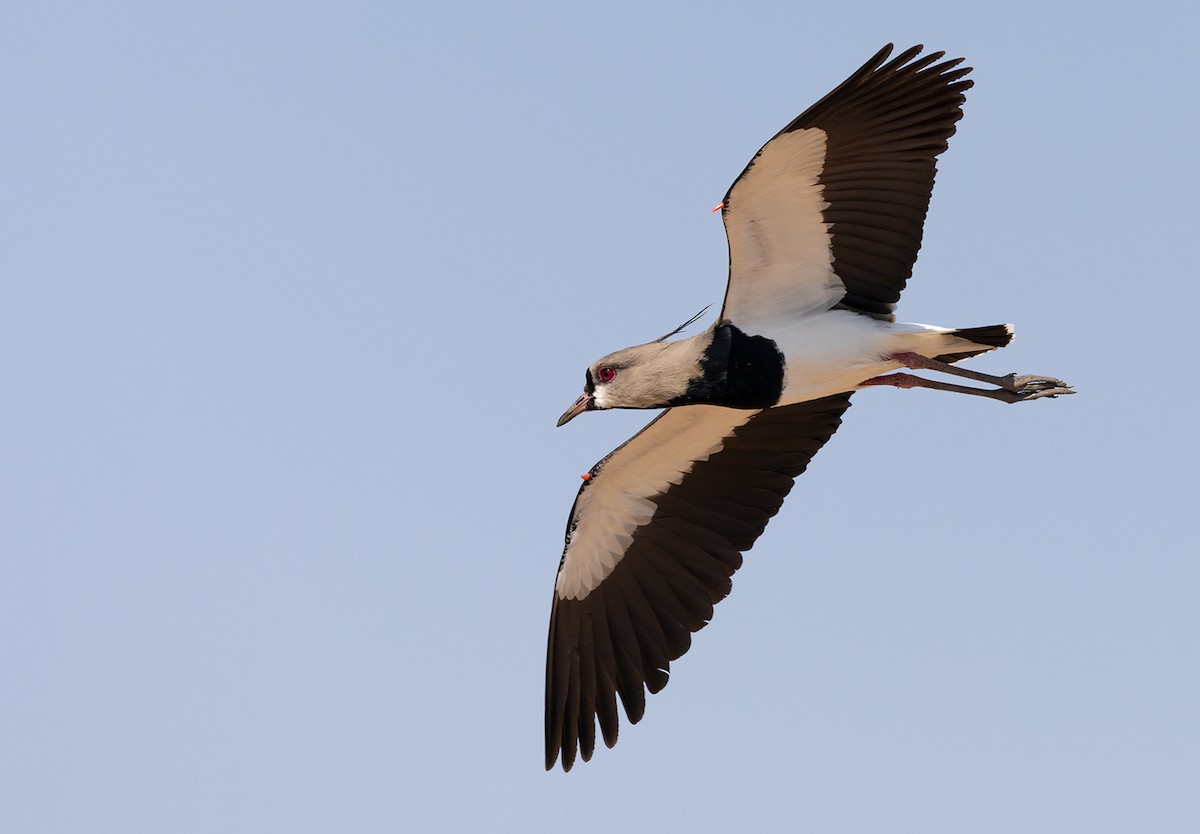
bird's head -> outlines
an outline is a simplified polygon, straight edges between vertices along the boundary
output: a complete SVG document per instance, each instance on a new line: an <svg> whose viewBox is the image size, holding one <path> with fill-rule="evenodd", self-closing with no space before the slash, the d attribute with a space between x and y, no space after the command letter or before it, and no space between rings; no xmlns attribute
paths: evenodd
<svg viewBox="0 0 1200 834"><path fill-rule="evenodd" d="M694 337L674 342L653 342L624 349L608 355L593 363L586 371L584 392L560 418L557 425L561 426L585 411L619 408L645 409L665 407L686 394L690 381L700 373L700 362L707 332Z"/></svg>

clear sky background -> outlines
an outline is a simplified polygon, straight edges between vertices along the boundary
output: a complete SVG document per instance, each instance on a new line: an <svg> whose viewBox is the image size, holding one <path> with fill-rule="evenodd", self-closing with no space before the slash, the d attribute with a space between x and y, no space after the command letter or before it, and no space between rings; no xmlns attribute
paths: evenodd
<svg viewBox="0 0 1200 834"><path fill-rule="evenodd" d="M0 387L0 829L6 832L654 831L1189 832L1200 830L1200 654L1195 354L1198 105L1194 3L1052 3L266 3L10 3L0 24ZM758 146L888 41L946 50L976 67L963 121L941 166L921 258L899 313L909 320L957 326L1015 322L1018 341L977 368L1059 375L1080 388L1077 397L1014 406L926 391L865 391L735 577L735 587L638 724L570 774L542 771L543 662L552 584L578 476L650 417L610 411L553 428L598 355L658 336L723 294L727 254L716 204Z"/></svg>

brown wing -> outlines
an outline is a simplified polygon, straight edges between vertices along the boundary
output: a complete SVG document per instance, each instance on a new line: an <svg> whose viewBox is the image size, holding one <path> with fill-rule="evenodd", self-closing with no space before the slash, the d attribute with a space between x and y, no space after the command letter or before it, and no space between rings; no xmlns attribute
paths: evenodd
<svg viewBox="0 0 1200 834"><path fill-rule="evenodd" d="M688 650L692 635L711 620L714 605L730 593L732 574L782 503L794 480L838 427L851 397L849 393L753 413L695 405L669 410L596 467L573 508L552 606L547 655L546 704L546 768L551 769L561 751L564 771L571 769L578 749L585 762L593 754L598 720L605 743L611 747L618 738L618 696L631 724L642 719L646 689L656 693L667 684L669 664ZM642 469L649 478L668 470L679 472L660 492L644 495ZM660 438L683 436L669 451L679 459L668 467ZM737 415L737 427L728 429L728 414ZM718 437L705 437L705 431L721 431ZM649 512L642 514L642 501L650 503ZM693 455L687 450L709 450Z"/></svg>
<svg viewBox="0 0 1200 834"><path fill-rule="evenodd" d="M781 307L793 315L837 305L889 321L917 257L936 170L936 159L955 130L971 80L961 80L971 69L958 67L962 59L942 61L942 51L918 57L922 47L912 47L885 64L893 48L889 44L833 91L794 120L762 148L727 192L723 213L730 249L730 272L722 318L745 328L762 315L778 315Z"/></svg>

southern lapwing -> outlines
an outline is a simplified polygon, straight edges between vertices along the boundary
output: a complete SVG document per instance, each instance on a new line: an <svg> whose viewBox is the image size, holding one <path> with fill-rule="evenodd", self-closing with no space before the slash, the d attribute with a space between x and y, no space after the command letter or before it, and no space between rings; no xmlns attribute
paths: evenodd
<svg viewBox="0 0 1200 834"><path fill-rule="evenodd" d="M572 508L554 590L548 644L545 717L546 767L550 770L561 752L563 770L594 753L597 722L608 747L618 740L618 695L631 724L643 718L646 690L655 694L667 684L669 663L681 656L731 588L731 576L814 455L836 430L854 392L866 386L922 387L982 396L1012 403L1073 392L1061 380L1038 376L994 376L958 368L953 363L1009 344L1013 330L1007 325L954 329L898 322L892 312L916 260L935 174L935 163L959 121L970 69L915 46L889 61L889 44L833 91L784 128L753 157L720 204L729 244L729 279L723 307L716 321L699 335L668 341L676 333L610 354L588 367L584 392L559 420L559 426L586 411L616 408L667 409L588 472ZM989 384L987 389L928 379L898 369L935 371Z"/></svg>

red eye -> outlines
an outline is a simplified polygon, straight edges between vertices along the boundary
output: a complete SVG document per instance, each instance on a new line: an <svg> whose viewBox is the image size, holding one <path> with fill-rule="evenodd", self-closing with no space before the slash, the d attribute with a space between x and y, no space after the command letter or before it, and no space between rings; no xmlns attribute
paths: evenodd
<svg viewBox="0 0 1200 834"><path fill-rule="evenodd" d="M614 379L616 375L616 370L611 367L603 367L598 370L597 374L599 381L607 383Z"/></svg>

